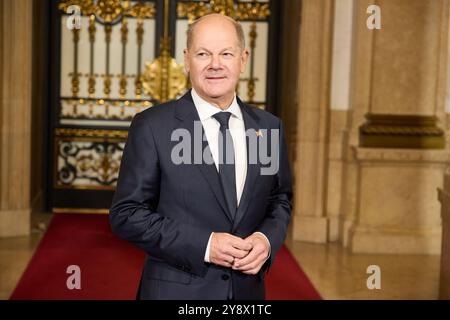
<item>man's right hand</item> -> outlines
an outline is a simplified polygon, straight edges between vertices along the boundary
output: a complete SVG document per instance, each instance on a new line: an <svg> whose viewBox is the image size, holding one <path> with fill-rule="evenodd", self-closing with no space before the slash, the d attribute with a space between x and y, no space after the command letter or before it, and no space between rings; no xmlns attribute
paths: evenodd
<svg viewBox="0 0 450 320"><path fill-rule="evenodd" d="M252 248L252 244L246 241L241 238L234 236L228 233L217 233L213 232L211 239L210 248L210 253L209 258L211 263L222 266L227 267L232 267L235 257L241 259L246 256Z"/></svg>

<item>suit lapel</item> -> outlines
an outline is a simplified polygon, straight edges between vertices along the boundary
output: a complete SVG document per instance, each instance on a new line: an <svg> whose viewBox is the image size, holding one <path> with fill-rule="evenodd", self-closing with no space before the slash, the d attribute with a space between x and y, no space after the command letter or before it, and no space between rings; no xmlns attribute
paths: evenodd
<svg viewBox="0 0 450 320"><path fill-rule="evenodd" d="M240 202L234 220L227 207L216 167L214 163L208 164L203 161L199 164L194 165L202 174L208 183L224 213L233 224L234 228L238 226L246 211L250 202L252 191L256 185L260 172L260 165L258 160L256 163L250 163L250 158L249 151L251 150L248 137L246 138L247 148L247 173L244 187ZM190 90L185 95L178 100L175 113L175 117L182 121L180 127L188 130L193 138L194 136L194 125L195 121L200 121L199 117L192 99ZM256 133L261 127L258 116L238 98L237 98L244 120L245 130L251 134ZM209 147L208 142L202 140L202 151ZM202 126L202 138L204 133Z"/></svg>
<svg viewBox="0 0 450 320"><path fill-rule="evenodd" d="M190 91L188 91L185 95L178 100L175 113L175 117L182 121L180 127L188 130L192 138L192 147L194 143L194 139L199 138L194 136L194 124L196 120L200 125L201 123L198 114L192 99ZM226 205L224 196L216 167L214 163L210 164L206 163L202 158L201 164L194 164L195 167L198 168L208 183L223 211L230 221L232 222L233 218ZM205 149L209 150L208 142L202 140L202 156ZM203 126L202 129L202 138L204 134ZM193 152L194 148L191 149Z"/></svg>
<svg viewBox="0 0 450 320"><path fill-rule="evenodd" d="M236 214L234 221L234 228L238 226L244 215L247 209L251 199L252 191L255 187L259 176L260 170L260 165L258 160L256 163L250 163L250 156L249 152L251 149L249 145L249 139L250 138L246 137L247 157L247 173L243 191L239 205ZM241 108L242 113L246 132L251 135L256 133L260 128L260 124L258 122L259 118L255 113L238 98L238 102Z"/></svg>

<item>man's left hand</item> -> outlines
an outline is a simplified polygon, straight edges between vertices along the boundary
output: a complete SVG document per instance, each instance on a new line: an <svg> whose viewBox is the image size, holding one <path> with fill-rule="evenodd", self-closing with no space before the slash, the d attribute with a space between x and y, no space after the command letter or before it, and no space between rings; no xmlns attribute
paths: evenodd
<svg viewBox="0 0 450 320"><path fill-rule="evenodd" d="M262 234L255 233L250 236L244 239L252 244L252 248L248 255L241 259L235 258L232 268L236 270L242 271L243 273L253 275L257 274L269 256L270 248L269 244L267 240Z"/></svg>

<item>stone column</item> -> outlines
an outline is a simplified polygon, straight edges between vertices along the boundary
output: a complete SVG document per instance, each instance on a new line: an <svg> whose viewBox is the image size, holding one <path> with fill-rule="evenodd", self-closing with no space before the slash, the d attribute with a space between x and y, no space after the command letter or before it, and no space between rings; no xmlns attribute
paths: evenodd
<svg viewBox="0 0 450 320"><path fill-rule="evenodd" d="M368 37L373 37L372 47L371 90L370 101L366 115L367 121L360 129L360 146L367 147L422 148L444 148L444 132L439 126L438 120L444 120L445 86L447 41L448 11L446 0L429 1L415 0L383 0L378 2L381 9L382 19L382 30L365 31Z"/></svg>
<svg viewBox="0 0 450 320"><path fill-rule="evenodd" d="M5 0L0 2L0 131L0 237L24 235L29 234L30 226L30 188L31 112L32 38L32 10L33 4L32 0Z"/></svg>
<svg viewBox="0 0 450 320"><path fill-rule="evenodd" d="M348 149L344 212L346 219L344 226L344 244L349 246L355 252L439 254L441 244L441 228L439 206L436 196L436 189L441 186L443 173L450 159L449 151L445 149L445 137L443 128L446 76L447 72L448 0L425 1L419 0L380 0L375 3L381 7L382 26L380 30L369 30L366 25L368 1L355 1L356 13L352 101L353 109Z"/></svg>
<svg viewBox="0 0 450 320"><path fill-rule="evenodd" d="M326 216L327 180L329 133L330 111L329 112L331 60L333 8L333 0L302 0L300 38L300 50L298 95L299 107L297 119L297 146L294 166L295 186L293 223L293 239L321 243L327 241L328 220Z"/></svg>

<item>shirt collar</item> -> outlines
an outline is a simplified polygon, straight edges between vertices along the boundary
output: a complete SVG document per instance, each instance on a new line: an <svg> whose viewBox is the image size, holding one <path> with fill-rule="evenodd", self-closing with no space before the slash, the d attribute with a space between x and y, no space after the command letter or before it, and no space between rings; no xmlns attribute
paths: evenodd
<svg viewBox="0 0 450 320"><path fill-rule="evenodd" d="M236 93L230 106L226 110L222 110L208 102L199 96L193 87L191 93L193 101L199 115L201 121L211 118L215 114L222 111L230 112L235 117L241 120L243 119L241 110L237 102Z"/></svg>

